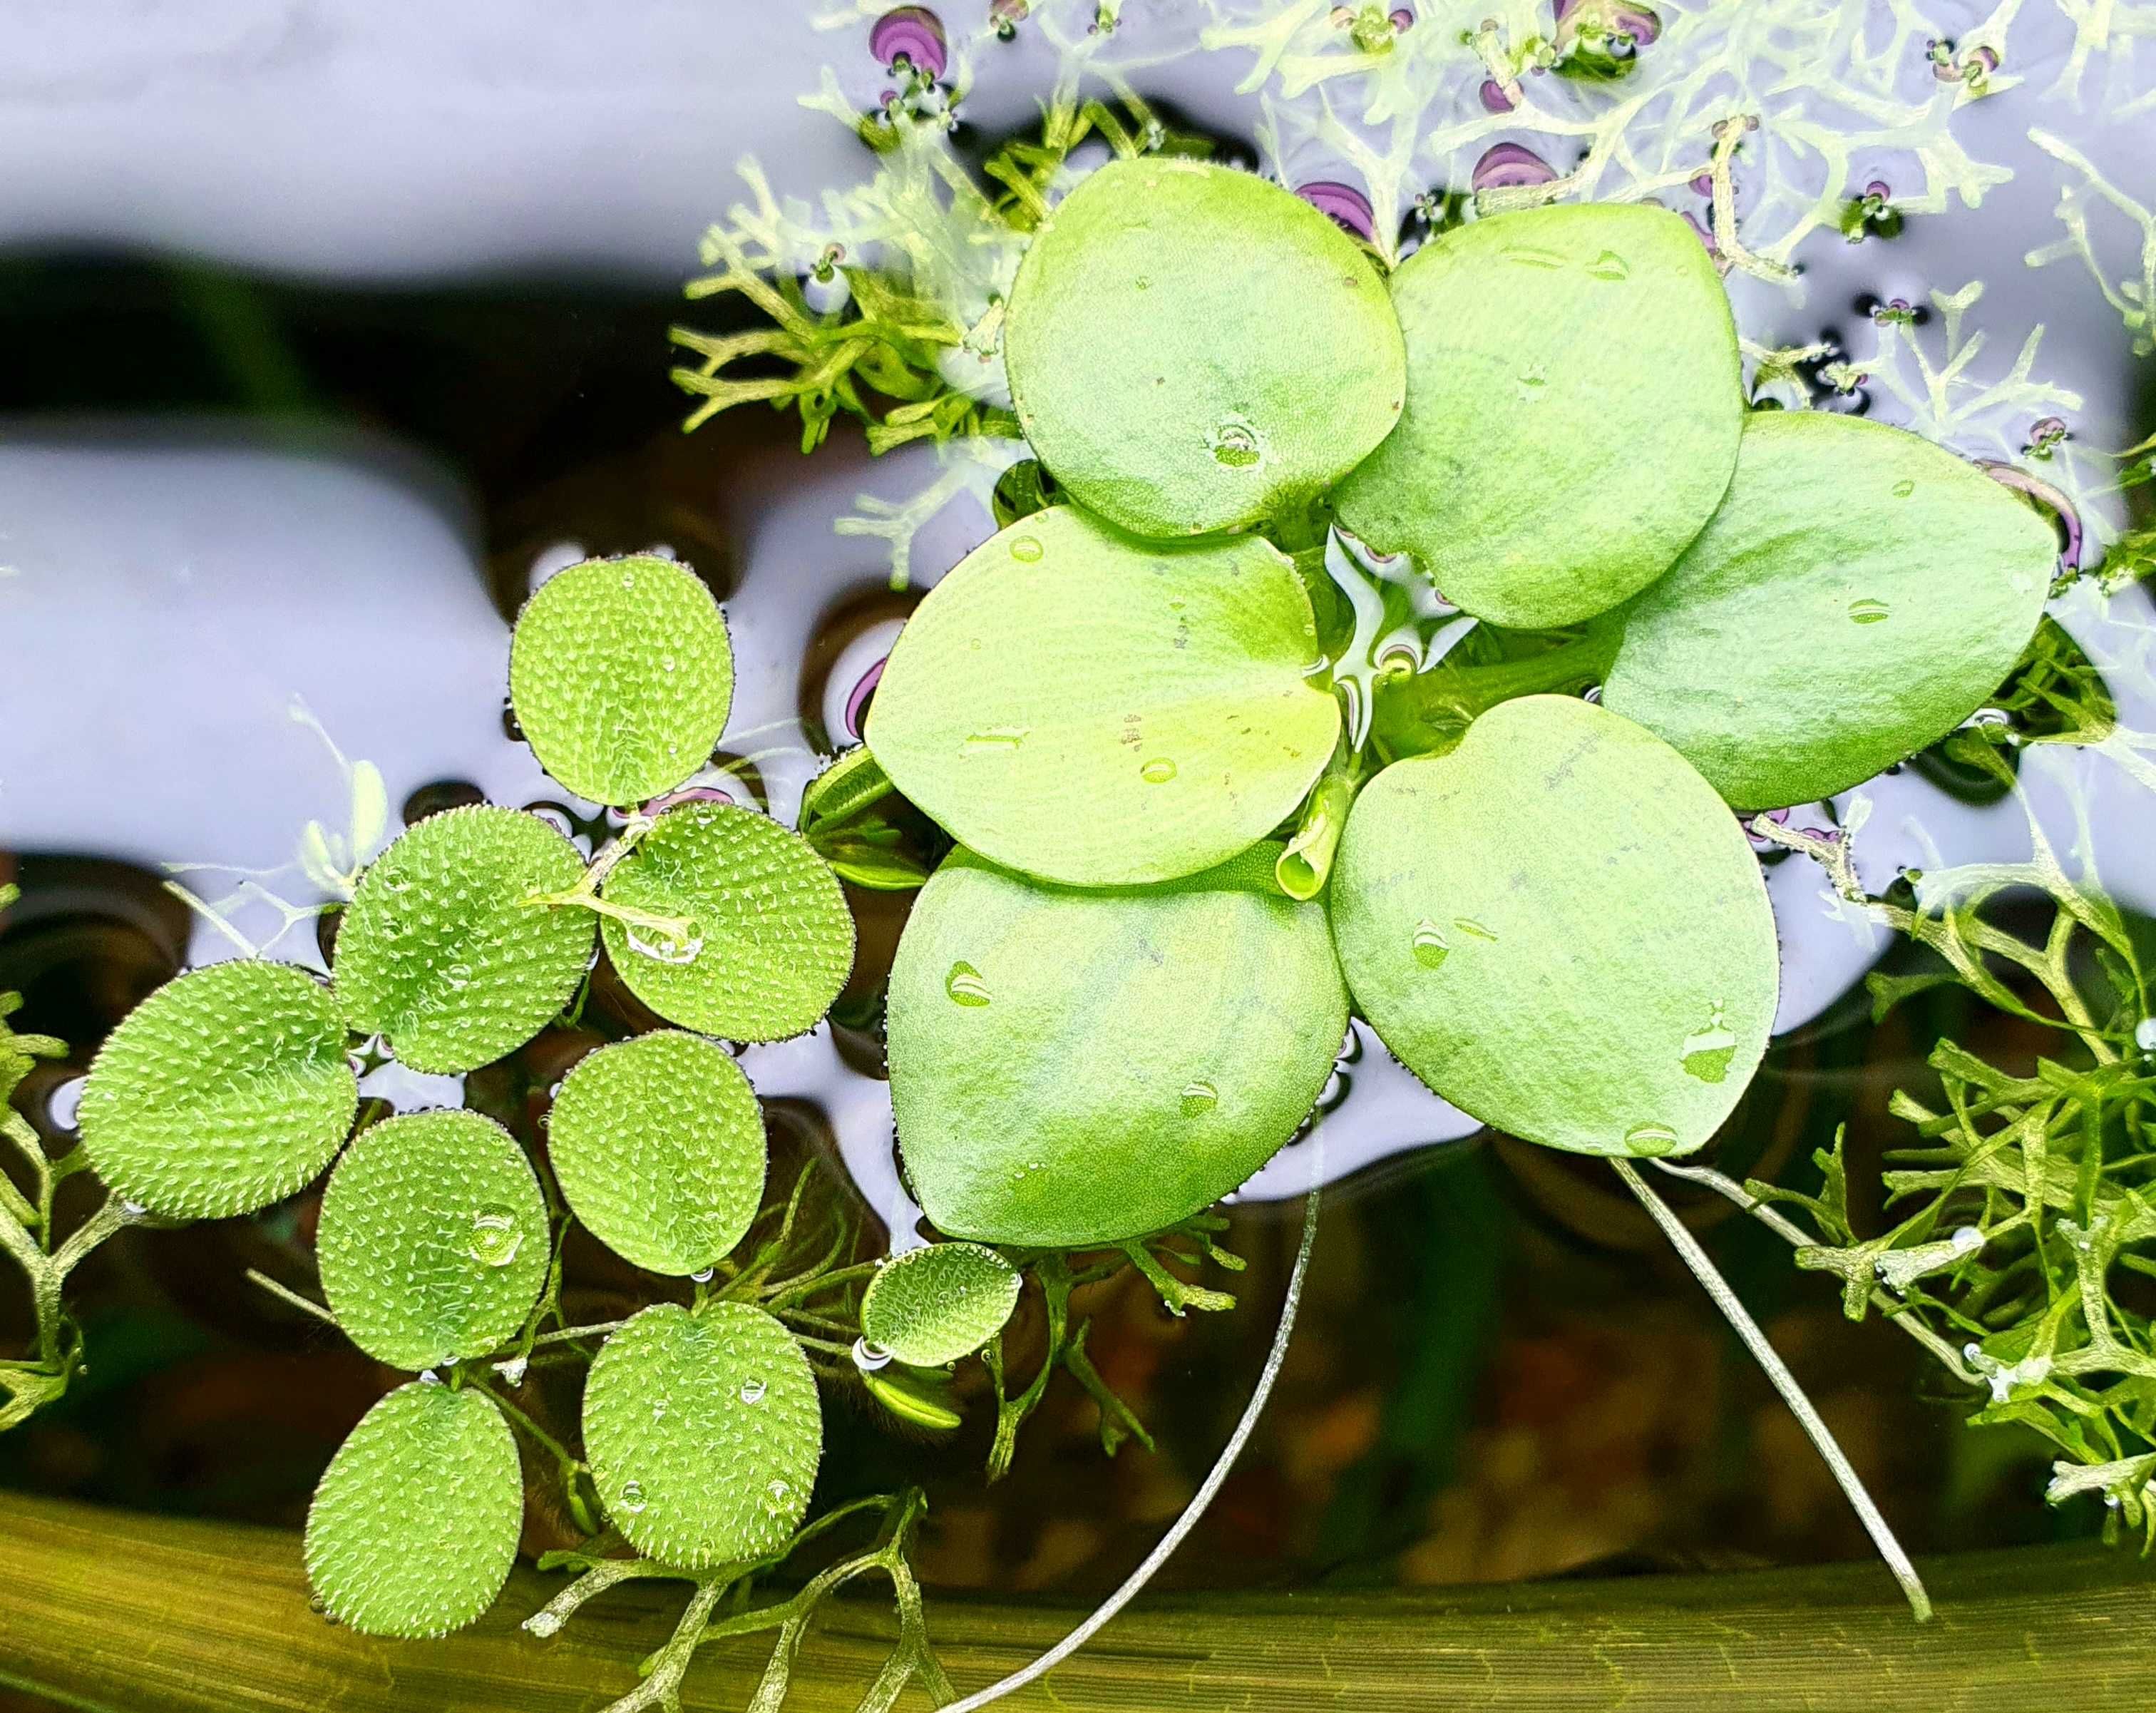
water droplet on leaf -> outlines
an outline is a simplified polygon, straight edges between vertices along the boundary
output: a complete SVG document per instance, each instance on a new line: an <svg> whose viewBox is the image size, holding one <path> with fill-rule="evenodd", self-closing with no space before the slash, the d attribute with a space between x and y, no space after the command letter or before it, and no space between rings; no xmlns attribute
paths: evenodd
<svg viewBox="0 0 2156 1713"><path fill-rule="evenodd" d="M1142 779L1151 784L1164 784L1173 779L1177 774L1177 765L1173 759L1163 757L1155 757L1145 762L1140 770Z"/></svg>
<svg viewBox="0 0 2156 1713"><path fill-rule="evenodd" d="M767 1382L760 1378L752 1378L744 1381L739 1391L740 1400L744 1405L754 1406L762 1403L767 1391Z"/></svg>
<svg viewBox="0 0 2156 1713"><path fill-rule="evenodd" d="M865 1372L874 1372L889 1366L892 1359L890 1353L868 1342L865 1337L858 1337L852 1346L852 1358L856 1366Z"/></svg>
<svg viewBox="0 0 2156 1713"><path fill-rule="evenodd" d="M1652 1156L1667 1154L1675 1148L1679 1139L1675 1131L1667 1125L1651 1121L1634 1124L1625 1133L1624 1142L1627 1152L1635 1155Z"/></svg>
<svg viewBox="0 0 2156 1713"><path fill-rule="evenodd" d="M1712 1006L1706 1026L1686 1037L1681 1046L1681 1062L1686 1073L1709 1084L1723 1083L1738 1045L1737 1037L1725 1026L1722 1005L1717 1001Z"/></svg>
<svg viewBox="0 0 2156 1713"><path fill-rule="evenodd" d="M1438 924L1424 918L1416 927L1411 938L1411 949L1415 959L1424 967L1433 969L1440 967L1448 957L1450 948Z"/></svg>
<svg viewBox="0 0 2156 1713"><path fill-rule="evenodd" d="M1864 598L1852 601L1848 609L1851 620L1858 624L1875 624L1888 619L1890 609L1886 602L1876 599Z"/></svg>
<svg viewBox="0 0 2156 1713"><path fill-rule="evenodd" d="M512 1211L497 1204L490 1204L480 1209L474 1216L469 1247L472 1258L485 1265L498 1268L512 1263L521 1248L523 1235Z"/></svg>
<svg viewBox="0 0 2156 1713"><path fill-rule="evenodd" d="M1044 551L1041 543L1032 535L1017 537L1011 543L1010 550L1013 558L1025 563L1036 563L1042 558Z"/></svg>
<svg viewBox="0 0 2156 1713"><path fill-rule="evenodd" d="M1197 1080L1187 1085L1181 1095L1180 1106L1182 1115L1187 1118L1199 1117L1213 1109L1218 1101L1218 1092L1214 1086L1207 1081Z"/></svg>
<svg viewBox="0 0 2156 1713"><path fill-rule="evenodd" d="M625 1484L621 1493L621 1510L631 1515L639 1515L646 1507L646 1500L640 1482L632 1479Z"/></svg>

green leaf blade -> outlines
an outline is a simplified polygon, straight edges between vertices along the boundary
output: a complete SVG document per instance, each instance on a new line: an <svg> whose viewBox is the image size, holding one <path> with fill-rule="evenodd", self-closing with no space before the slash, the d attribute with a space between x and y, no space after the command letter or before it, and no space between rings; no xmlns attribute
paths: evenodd
<svg viewBox="0 0 2156 1713"><path fill-rule="evenodd" d="M1775 1009L1779 974L1774 925L1758 863L1738 821L1681 757L1642 728L1589 703L1554 696L1507 702L1476 719L1454 752L1394 764L1364 788L1351 814L1332 885L1333 934L1358 1006L1390 1050L1439 1094L1487 1124L1541 1145L1604 1155L1681 1155L1700 1148L1734 1107L1762 1058Z"/></svg>
<svg viewBox="0 0 2156 1713"><path fill-rule="evenodd" d="M1323 1090L1346 1029L1347 999L1320 906L1293 903L1270 887L1274 846L1265 846L1220 870L1168 885L1106 893L1051 887L956 852L923 889L902 935L890 982L889 1038L891 1092L901 1151L916 1192L941 1231L981 1242L1065 1247L1103 1244L1161 1229L1200 1211L1247 1180L1291 1136Z"/></svg>
<svg viewBox="0 0 2156 1713"><path fill-rule="evenodd" d="M363 1131L340 1161L324 1193L316 1250L324 1292L340 1325L363 1351L389 1366L416 1371L485 1355L517 1334L540 1294L549 1265L549 1223L540 1185L521 1148L497 1123L474 1111L450 1109L393 1117Z"/></svg>
<svg viewBox="0 0 2156 1713"><path fill-rule="evenodd" d="M1106 164L1072 190L1037 231L1014 281L1004 333L1007 372L1020 426L1040 460L1075 498L1124 527L1155 538L1236 530L1306 505L1383 440L1400 412L1405 355L1382 280L1368 256L1322 213L1280 187L1229 167L1152 157Z"/></svg>
<svg viewBox="0 0 2156 1713"><path fill-rule="evenodd" d="M783 1546L806 1511L820 1457L823 1429L814 1375L798 1343L773 1316L742 1303L711 1302L693 1312L670 1304L646 1309L610 1337L590 1369L583 1404L584 1440L592 1474L609 1516L638 1551L669 1564L694 1569L757 1557Z"/></svg>
<svg viewBox="0 0 2156 1713"><path fill-rule="evenodd" d="M523 734L549 774L581 797L615 807L639 804L676 787L706 763L723 731L731 707L734 672L726 625L717 604L701 579L674 560L644 555L587 561L557 572L533 593L519 615L511 644L510 680L512 702Z"/></svg>
<svg viewBox="0 0 2156 1713"><path fill-rule="evenodd" d="M964 843L1004 866L1070 886L1111 886L1178 878L1217 865L1262 837L1293 810L1329 759L1340 720L1335 700L1307 675L1320 653L1309 598L1289 562L1264 542L1243 538L1180 547L1137 541L1071 507L1054 507L1022 520L973 551L930 593L907 624L889 658L866 723L869 747L901 790Z"/></svg>
<svg viewBox="0 0 2156 1713"><path fill-rule="evenodd" d="M407 829L367 869L338 930L333 977L346 1016L355 1030L382 1036L400 1062L422 1072L458 1074L501 1058L532 1039L566 1005L588 965L594 934L591 916L579 908L533 906L527 899L574 887L584 867L575 846L536 816L494 805L475 805L432 815Z"/></svg>
<svg viewBox="0 0 2156 1713"><path fill-rule="evenodd" d="M1651 206L1578 204L1497 215L1447 231L1414 253L1394 275L1393 293L1409 352L1406 405L1399 427L1338 488L1341 522L1379 552L1408 551L1449 599L1491 622L1524 629L1572 624L1614 606L1661 576L1716 510L1735 466L1744 409L1736 335L1725 291L1703 245L1679 217Z"/></svg>
<svg viewBox="0 0 2156 1713"><path fill-rule="evenodd" d="M664 814L603 883L606 903L686 921L695 928L690 941L680 944L608 916L601 929L609 958L630 990L663 1018L697 1031L743 1042L778 1041L803 1032L824 1017L851 973L855 941L855 924L842 889L828 864L797 834L754 810L697 800Z"/></svg>
<svg viewBox="0 0 2156 1713"><path fill-rule="evenodd" d="M736 1247L758 1210L766 1175L766 1139L761 1109L747 1078L725 1049L695 1036L667 1030L602 1047L579 1062L563 1081L549 1116L549 1156L564 1197L580 1221L603 1242L635 1265L663 1274L686 1277L713 1268Z"/></svg>
<svg viewBox="0 0 2156 1713"><path fill-rule="evenodd" d="M329 990L302 970L249 959L214 965L186 974L152 995L122 1021L96 1057L83 1093L79 1117L83 1144L99 1175L117 1194L167 1218L221 1218L255 1211L297 1191L322 1170L349 1132L359 1099L344 1025Z"/></svg>
<svg viewBox="0 0 2156 1713"><path fill-rule="evenodd" d="M1669 574L1612 618L1622 637L1604 689L1604 705L1654 730L1684 754L1734 806L1755 810L1821 800L1865 780L1949 733L1986 700L2012 671L2041 617L2057 550L2051 527L2005 487L1946 451L1904 431L1840 415L1761 412L1748 420L1736 477L1720 511Z"/></svg>
<svg viewBox="0 0 2156 1713"><path fill-rule="evenodd" d="M304 1547L308 1578L328 1615L365 1634L406 1638L439 1637L474 1621L493 1605L513 1564L522 1516L522 1481L516 1447L498 1407L481 1392L416 1381L388 1394L368 1412L342 1444L321 1479L309 1511Z"/></svg>
<svg viewBox="0 0 2156 1713"><path fill-rule="evenodd" d="M860 1324L865 1340L906 1365L937 1367L974 1354L1007 1323L1018 1301L1022 1282L1018 1268L995 1250L979 1244L960 1242L932 1244L892 1257L882 1265L867 1286L860 1306Z"/></svg>

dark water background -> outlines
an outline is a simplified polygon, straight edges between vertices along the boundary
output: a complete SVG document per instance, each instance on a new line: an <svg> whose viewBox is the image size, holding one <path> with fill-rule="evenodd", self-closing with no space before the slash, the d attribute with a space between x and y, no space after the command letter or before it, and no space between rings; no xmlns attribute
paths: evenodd
<svg viewBox="0 0 2156 1713"><path fill-rule="evenodd" d="M349 756L382 763L395 819L477 794L523 805L552 795L500 716L507 623L537 566L667 543L727 599L742 668L736 723L771 726L733 776L788 815L812 756L837 739L849 694L904 614L874 543L834 539L828 523L864 486L903 495L920 462L870 466L850 430L805 464L788 421L743 410L685 440L664 372L671 293L542 277L463 289L337 289L138 255L49 251L1 255L0 502L1 676L18 725L0 735L0 874L25 892L0 929L0 987L28 995L21 1026L65 1036L80 1065L128 1007L213 941L160 886L162 860L279 865L308 815L338 826L341 781L318 739L285 712L295 693ZM1792 1420L1608 1170L1472 1130L1373 1051L1346 1066L1327 1126L1329 1195L1299 1332L1270 1412L1218 1504L1163 1579L1190 1586L1449 1582L1861 1557L1864 1537ZM0 1440L0 1482L105 1504L295 1525L335 1444L393 1376L243 1282L246 1265L305 1280L316 1201L311 1193L250 1221L122 1236L75 1278L92 1368L62 1405ZM903 1442L860 1402L831 1401L823 1498L925 1479L933 1495L921 1566L932 1585L1073 1593L1106 1588L1142 1556L1200 1479L1255 1377L1296 1236L1294 1201L1242 1199L1226 1243L1250 1259L1239 1314L1172 1321L1136 1280L1089 1302L1097 1365L1161 1437L1158 1454L1100 1455L1091 1403L1059 1380L999 1487L978 1483L991 1414L982 1401L952 1443ZM1918 1554L2094 1531L2097 1505L2045 1509L2046 1448L2019 1428L1964 1429L1973 1406L1892 1328L1843 1322L1834 1287L1722 1203L1674 1194L1836 1431L1905 1543ZM1809 1154L1846 1121L1862 1227L1876 1229L1877 1156L1902 1138L1886 1105L1943 1034L2000 1063L2027 1063L2037 1031L1943 992L1873 1027L1847 986L1871 952L1802 908L1815 888L1788 864L1774 880L1790 956L1819 972L1713 1153L1722 1170L1810 1186ZM750 1055L781 1156L845 1165L877 1220L896 1213L872 1041L828 1026L803 1044ZM1951 285L2035 241L2045 206L2002 194L1988 209L1844 256L1835 249L1788 331L1805 338L1913 282ZM464 1093L530 1125L577 1043L551 1035ZM2134 366L2117 320L2085 296L2063 305L2056 332L2128 402ZM842 1016L867 1016L903 903L860 894L865 956ZM642 1286L592 1246L572 1254L578 1319L612 1312ZM50 1071L25 1088L31 1117L57 1129L70 1073ZM2147 805L2119 804L2120 850L2148 883ZM0 1340L27 1332L20 1297L0 1288ZM456 1098L436 1081L381 1091L408 1104ZM934 569L968 544L957 521L929 543ZM572 1428L574 1397L546 1394L533 1407ZM535 1514L527 1545L558 1541L558 1520ZM1301 1144L1268 1184L1291 1197ZM2156 426L2128 404L2119 445Z"/></svg>

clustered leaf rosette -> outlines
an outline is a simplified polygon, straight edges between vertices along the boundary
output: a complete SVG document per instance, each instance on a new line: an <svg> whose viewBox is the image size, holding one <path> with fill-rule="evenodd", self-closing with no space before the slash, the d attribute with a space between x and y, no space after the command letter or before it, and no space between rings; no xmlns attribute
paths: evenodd
<svg viewBox="0 0 2156 1713"><path fill-rule="evenodd" d="M1137 157L1088 177L1040 224L1010 291L1004 338L1015 414L1059 500L1010 522L932 589L899 636L869 710L865 763L958 841L922 888L896 953L888 1009L891 1090L904 1162L927 1214L949 1235L982 1242L1071 1247L1121 1241L1182 1220L1235 1188L1297 1131L1326 1081L1353 1004L1398 1057L1454 1105L1531 1142L1619 1159L1692 1153L1723 1123L1760 1064L1778 998L1775 924L1738 812L1810 802L1856 784L1953 731L2007 676L2041 619L2056 552L2049 524L1981 471L1908 433L1844 417L1747 410L1731 311L1712 261L1680 217L1652 206L1559 206L1491 217L1439 234L1383 280L1365 250L1295 196L1245 172L1191 161ZM1342 694L1371 666L1322 639L1318 545L1332 523L1381 555L1403 554L1494 639L1509 665L1378 677L1377 718L1343 719Z"/></svg>
<svg viewBox="0 0 2156 1713"><path fill-rule="evenodd" d="M690 1572L757 1561L785 1548L808 1507L823 1441L816 1375L793 1330L758 1302L703 1286L743 1242L763 1202L767 1147L762 1109L735 1057L712 1038L778 1040L816 1024L851 973L855 927L837 877L801 836L747 808L696 800L628 818L622 836L591 862L547 820L500 806L460 808L415 822L368 867L340 925L331 978L250 959L191 971L148 998L111 1035L92 1067L80 1108L84 1150L113 1191L154 1216L187 1220L250 1213L298 1191L336 1161L323 1193L316 1253L330 1316L371 1357L418 1376L386 1396L357 1426L321 1479L305 1538L308 1576L329 1614L371 1634L434 1636L476 1618L498 1596L514 1558L525 1508L520 1455L494 1376L519 1381L559 1297L560 1219L523 1145L475 1110L426 1110L352 1127L359 1103L354 1049L370 1037L416 1069L463 1073L516 1052L557 1017L588 975L598 934L626 985L673 1027L602 1046L569 1071L551 1111L547 1164L567 1209L601 1243L652 1274L698 1281L692 1305L658 1303L614 1330L593 1361L583 1397L583 1459L536 1435L562 1465L573 1508L583 1478L619 1535L644 1556ZM624 810L675 790L706 763L728 718L733 671L724 618L703 584L673 561L643 557L590 561L561 572L535 593L516 627L510 678L520 725L549 773L578 795ZM885 1314L894 1344L937 1362L978 1349L1008 1315L1018 1276L1001 1256L987 1250L916 1259Z"/></svg>

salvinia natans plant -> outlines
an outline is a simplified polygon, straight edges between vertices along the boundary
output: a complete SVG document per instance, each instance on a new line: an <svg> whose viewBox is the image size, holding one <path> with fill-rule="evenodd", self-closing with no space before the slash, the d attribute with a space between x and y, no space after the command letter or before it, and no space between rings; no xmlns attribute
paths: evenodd
<svg viewBox="0 0 2156 1713"><path fill-rule="evenodd" d="M1240 1185L1298 1130L1328 1077L1352 1006L1423 1082L1464 1111L1527 1141L1608 1159L1670 1232L1786 1391L1794 1384L1631 1163L1694 1154L1727 1118L1760 1064L1778 1000L1776 929L1741 814L1810 802L1859 784L1953 732L2006 678L2041 619L2056 551L2048 522L1985 473L1912 435L1846 417L1748 411L1730 310L1712 260L1681 219L1651 206L1568 206L1496 215L1439 234L1385 279L1365 251L1306 203L1250 174L1183 159L1116 160L1082 181L1037 227L1005 306L1003 345L1014 416L1055 496L980 545L927 595L896 640L845 776L858 795L871 767L957 843L920 890L889 984L889 1060L901 1149L921 1205L944 1233L988 1244L1070 1247L1124 1242L1187 1218ZM1400 615L1432 610L1431 584L1461 616L1442 652ZM1922 1592L1860 1489L1851 1493L1922 1613ZM1816 1414L1791 1400L1853 1490Z"/></svg>

